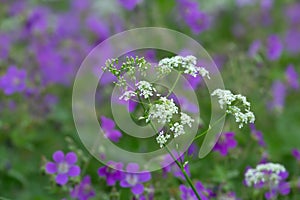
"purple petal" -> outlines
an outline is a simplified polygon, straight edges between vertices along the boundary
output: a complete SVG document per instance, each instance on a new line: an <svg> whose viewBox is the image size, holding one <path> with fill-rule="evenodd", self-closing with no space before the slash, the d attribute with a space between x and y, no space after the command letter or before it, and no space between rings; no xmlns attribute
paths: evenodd
<svg viewBox="0 0 300 200"><path fill-rule="evenodd" d="M78 166L72 166L69 168L68 175L69 176L74 177L79 175L80 173L80 167Z"/></svg>
<svg viewBox="0 0 300 200"><path fill-rule="evenodd" d="M126 170L127 172L136 173L139 171L139 165L135 163L129 163L126 168Z"/></svg>
<svg viewBox="0 0 300 200"><path fill-rule="evenodd" d="M284 195L288 195L290 193L291 187L290 189L290 184L288 182L284 182L279 185L279 190L280 194Z"/></svg>
<svg viewBox="0 0 300 200"><path fill-rule="evenodd" d="M72 164L76 163L77 161L77 157L75 153L73 152L69 152L68 154L67 152L65 159L67 163L71 165Z"/></svg>
<svg viewBox="0 0 300 200"><path fill-rule="evenodd" d="M106 177L107 173L106 172L106 166L104 166L98 169L98 175L102 177Z"/></svg>
<svg viewBox="0 0 300 200"><path fill-rule="evenodd" d="M138 174L139 180L139 182L146 182L150 180L151 178L151 173L149 172L144 172L146 173L142 173Z"/></svg>
<svg viewBox="0 0 300 200"><path fill-rule="evenodd" d="M53 174L57 172L57 168L55 163L51 162L49 162L47 163L45 169L46 167L46 173L51 174Z"/></svg>
<svg viewBox="0 0 300 200"><path fill-rule="evenodd" d="M120 186L126 188L131 187L131 185L125 180L127 179L124 179L120 181Z"/></svg>
<svg viewBox="0 0 300 200"><path fill-rule="evenodd" d="M68 175L66 174L58 174L56 177L56 183L60 184L61 185L65 185L68 181Z"/></svg>
<svg viewBox="0 0 300 200"><path fill-rule="evenodd" d="M115 124L113 120L105 117L106 116L101 116L101 124L103 129L108 130L113 129L115 126Z"/></svg>
<svg viewBox="0 0 300 200"><path fill-rule="evenodd" d="M135 186L131 188L132 193L136 195L138 195L142 194L144 190L144 186L142 184L139 184L135 185Z"/></svg>
<svg viewBox="0 0 300 200"><path fill-rule="evenodd" d="M64 159L64 153L61 151L56 151L53 155L53 159L55 162L59 162L58 163L63 161Z"/></svg>

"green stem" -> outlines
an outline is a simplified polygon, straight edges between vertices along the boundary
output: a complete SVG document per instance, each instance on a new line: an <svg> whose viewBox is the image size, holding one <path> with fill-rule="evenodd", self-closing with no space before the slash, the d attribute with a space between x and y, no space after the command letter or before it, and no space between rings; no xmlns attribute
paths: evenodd
<svg viewBox="0 0 300 200"><path fill-rule="evenodd" d="M172 87L166 97L169 97L173 91L177 84L181 75L181 72L178 72L178 75Z"/></svg>
<svg viewBox="0 0 300 200"><path fill-rule="evenodd" d="M205 131L195 137L193 140L194 141L206 134L209 130L210 130L221 120L226 117L227 113L226 113L221 117L210 127Z"/></svg>

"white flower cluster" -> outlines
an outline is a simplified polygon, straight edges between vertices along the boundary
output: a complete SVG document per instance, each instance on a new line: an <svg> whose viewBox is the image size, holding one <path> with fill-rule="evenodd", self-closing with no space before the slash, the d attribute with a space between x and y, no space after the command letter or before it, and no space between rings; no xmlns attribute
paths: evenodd
<svg viewBox="0 0 300 200"><path fill-rule="evenodd" d="M255 169L248 169L246 173L245 174L245 182L247 186L251 186L262 183L265 184L269 185L270 184L273 186L277 186L282 179L284 179L279 175L282 173L286 173L286 171L285 167L280 164L272 163L264 163L266 164L261 164L257 165Z"/></svg>
<svg viewBox="0 0 300 200"><path fill-rule="evenodd" d="M161 60L160 61L158 65L158 69L160 73L160 74L165 75L171 72L173 68L174 69L178 69L181 68L183 69L183 73L193 75L191 76L195 77L199 74L204 77L210 78L209 75L209 73L205 68L196 66L197 62L197 61L196 57L190 55L190 56L183 57L181 56L176 56L169 58L165 58Z"/></svg>
<svg viewBox="0 0 300 200"><path fill-rule="evenodd" d="M172 130L174 134L174 138L175 138L181 135L185 134L184 127L183 125L178 122L175 122L171 128L170 127L171 132Z"/></svg>
<svg viewBox="0 0 300 200"><path fill-rule="evenodd" d="M228 90L217 89L210 95L214 96L218 96L219 102L220 106L223 110L224 106L228 106L226 111L228 114L232 114L235 118L237 123L239 123L239 128L242 128L244 124L250 123L254 123L255 119L254 113L250 111L250 104L247 100L246 97L239 94L237 95L233 94L232 92ZM237 105L241 104L239 107ZM243 109L239 108L242 107Z"/></svg>
<svg viewBox="0 0 300 200"><path fill-rule="evenodd" d="M192 126L192 122L194 122L194 119L193 119L188 115L185 113L181 112L181 118L180 116L181 124L186 125L188 125L190 128Z"/></svg>
<svg viewBox="0 0 300 200"><path fill-rule="evenodd" d="M126 101L127 101L133 97L136 96L136 92L129 90L127 92L126 90L123 94L123 96L122 94L119 98L121 101L122 99Z"/></svg>
<svg viewBox="0 0 300 200"><path fill-rule="evenodd" d="M167 133L166 136L162 130L156 138L157 143L161 146L160 147L161 149L164 145L165 143L166 145L167 141L170 137L169 133L168 135Z"/></svg>
<svg viewBox="0 0 300 200"><path fill-rule="evenodd" d="M148 119L147 117L146 122L148 122L151 120L155 119L160 123L165 124L166 122L170 122L171 119L173 115L174 114L178 113L178 108L173 101L173 99L170 100L165 97L160 97L159 102L151 106L149 112Z"/></svg>
<svg viewBox="0 0 300 200"><path fill-rule="evenodd" d="M151 96L153 96L153 92L156 92L156 90L152 85L152 84L146 81L138 81L140 82L136 83L136 85L138 89L140 92L140 96L144 96L145 99L146 97L146 99Z"/></svg>

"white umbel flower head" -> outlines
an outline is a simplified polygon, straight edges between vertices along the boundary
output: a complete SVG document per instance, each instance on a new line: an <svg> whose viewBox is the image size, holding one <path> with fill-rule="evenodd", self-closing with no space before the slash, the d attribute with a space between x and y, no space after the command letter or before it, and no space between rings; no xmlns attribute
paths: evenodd
<svg viewBox="0 0 300 200"><path fill-rule="evenodd" d="M270 186L278 186L279 182L287 178L287 172L285 168L285 167L280 164L274 163L264 163L266 164L261 164L257 165L255 169L250 168L246 171L245 176L245 182L247 186L265 185Z"/></svg>
<svg viewBox="0 0 300 200"><path fill-rule="evenodd" d="M209 75L209 73L205 68L196 66L197 64L197 60L195 56L192 56L190 55L185 57L181 56L176 56L169 58L165 58L160 61L158 65L158 69L161 75L165 75L169 74L172 70L172 69L183 70L183 73L191 75L194 77L195 77L200 74L201 76L210 78Z"/></svg>
<svg viewBox="0 0 300 200"><path fill-rule="evenodd" d="M173 101L173 99L170 99L170 100L165 97L160 97L159 102L151 106L149 112L148 117L145 122L149 122L151 120L155 119L159 122L157 123L165 124L166 122L170 122L171 119L173 115L178 113L178 108Z"/></svg>
<svg viewBox="0 0 300 200"><path fill-rule="evenodd" d="M146 99L151 96L153 96L153 92L156 92L156 90L152 85L152 84L146 81L138 81L140 82L136 83L137 88L140 92L140 96L144 96L145 99L146 97Z"/></svg>
<svg viewBox="0 0 300 200"><path fill-rule="evenodd" d="M162 130L156 138L157 143L161 146L159 147L162 148L167 142L170 137L169 133L168 135L167 133L166 136Z"/></svg>
<svg viewBox="0 0 300 200"><path fill-rule="evenodd" d="M253 123L255 122L255 115L250 110L250 102L247 101L246 97L240 94L234 95L231 91L227 90L217 89L210 95L215 96L217 96L219 100L219 103L222 110L226 105L227 107L226 113L231 114L235 117L237 123L239 123L239 128L243 128L244 124Z"/></svg>
<svg viewBox="0 0 300 200"><path fill-rule="evenodd" d="M192 125L192 124L195 120L185 113L181 112L181 118L180 116L181 124L184 125L188 125L190 128Z"/></svg>
<svg viewBox="0 0 300 200"><path fill-rule="evenodd" d="M126 101L130 100L132 97L136 96L136 92L129 90L127 91L125 91L122 96L119 97L120 100L122 100L122 99Z"/></svg>
<svg viewBox="0 0 300 200"><path fill-rule="evenodd" d="M185 134L184 127L183 125L177 122L176 121L170 129L174 134L174 138L175 138L181 135Z"/></svg>

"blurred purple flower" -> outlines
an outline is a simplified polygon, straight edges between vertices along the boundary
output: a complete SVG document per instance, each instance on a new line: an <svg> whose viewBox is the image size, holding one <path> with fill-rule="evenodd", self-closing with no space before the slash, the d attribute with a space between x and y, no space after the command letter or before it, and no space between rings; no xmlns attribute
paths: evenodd
<svg viewBox="0 0 300 200"><path fill-rule="evenodd" d="M298 1L297 3L291 4L289 5L285 11L285 16L286 14L287 19L291 25L299 24L300 22L300 14L299 12L300 8L300 4Z"/></svg>
<svg viewBox="0 0 300 200"><path fill-rule="evenodd" d="M9 53L11 47L12 39L9 35L10 34L0 33L0 60L4 60L8 57Z"/></svg>
<svg viewBox="0 0 300 200"><path fill-rule="evenodd" d="M161 164L162 168L163 176L166 177L168 173L172 173L173 176L182 180L185 180L185 177L181 170L174 161L173 157L169 154L166 154ZM177 152L173 152L173 156L180 162L183 162L184 160L183 154L180 158ZM189 165L187 163L184 167L184 169L186 172L188 176L192 175L190 173Z"/></svg>
<svg viewBox="0 0 300 200"><path fill-rule="evenodd" d="M99 41L102 41L106 39L109 35L110 34L108 26L96 16L92 16L91 14L86 20L86 24L88 29L96 35L99 39Z"/></svg>
<svg viewBox="0 0 300 200"><path fill-rule="evenodd" d="M286 70L285 72L288 83L290 87L297 90L298 88L299 90L299 79L298 74L295 69L293 65L289 65Z"/></svg>
<svg viewBox="0 0 300 200"><path fill-rule="evenodd" d="M290 193L291 187L290 189L290 184L287 182L280 182L278 186L273 188L269 191L268 190L265 194L265 198L269 200L270 199L275 199L273 198L277 197L278 193L282 195L288 195Z"/></svg>
<svg viewBox="0 0 300 200"><path fill-rule="evenodd" d="M75 153L74 152L70 152L65 155L62 151L56 151L53 155L53 160L56 162L50 162L46 163L46 173L51 174L57 174L56 177L56 183L61 185L65 185L68 181L69 176L70 177L74 177L79 176L80 172L80 167L74 164L77 162L77 157Z"/></svg>
<svg viewBox="0 0 300 200"><path fill-rule="evenodd" d="M269 105L270 108L273 109L277 109L281 110L284 106L285 105L286 91L286 87L282 82L277 80L277 81L274 82L272 86L272 94L273 98Z"/></svg>
<svg viewBox="0 0 300 200"><path fill-rule="evenodd" d="M198 113L199 111L198 105L196 105L190 102L189 101L186 97L182 96L179 96L178 98L178 102L180 105L181 110L184 111L192 113Z"/></svg>
<svg viewBox="0 0 300 200"><path fill-rule="evenodd" d="M188 149L187 153L188 155L193 157L196 158L198 154L198 146L194 143L192 143Z"/></svg>
<svg viewBox="0 0 300 200"><path fill-rule="evenodd" d="M181 199L184 200L198 200L197 196L196 195L192 189L184 185L180 185L179 190L180 188L181 194ZM206 189L200 181L197 181L195 185L195 187L199 195L202 200L209 200L209 196L210 198L212 195L212 191L208 189Z"/></svg>
<svg viewBox="0 0 300 200"><path fill-rule="evenodd" d="M265 147L266 145L265 141L264 140L262 132L256 129L255 124L250 124L251 133L255 140L257 140L259 145L262 147Z"/></svg>
<svg viewBox="0 0 300 200"><path fill-rule="evenodd" d="M208 29L210 25L210 21L209 16L205 13L199 10L199 6L197 2L192 0L177 0L178 4L178 7L180 10L181 15L185 22L191 29L193 33L198 34Z"/></svg>
<svg viewBox="0 0 300 200"><path fill-rule="evenodd" d="M138 4L142 1L140 0L119 0L119 2L125 9L129 10L133 10L137 5Z"/></svg>
<svg viewBox="0 0 300 200"><path fill-rule="evenodd" d="M221 135L218 140L213 149L214 151L218 151L221 155L222 156L226 156L228 154L229 150L235 148L237 146L237 142L234 137L234 132L228 132L221 134Z"/></svg>
<svg viewBox="0 0 300 200"><path fill-rule="evenodd" d="M270 35L267 40L267 58L271 61L273 61L279 59L282 53L283 47L283 46L279 37L275 35Z"/></svg>
<svg viewBox="0 0 300 200"><path fill-rule="evenodd" d="M23 69L18 69L18 68L14 66L10 66L4 75L0 77L0 87L4 92L6 95L10 95L15 93L18 92L23 92L26 88L26 80L27 72Z"/></svg>
<svg viewBox="0 0 300 200"><path fill-rule="evenodd" d="M297 160L298 161L300 162L300 151L297 149L293 149L292 152L292 154Z"/></svg>
<svg viewBox="0 0 300 200"><path fill-rule="evenodd" d="M121 132L120 131L115 129L115 122L111 119L107 118L104 116L102 116L101 119L101 128L103 129L105 136L106 137L114 142L118 142L119 140L122 136Z"/></svg>
<svg viewBox="0 0 300 200"><path fill-rule="evenodd" d="M109 186L113 186L117 183L116 182L121 180L122 179L122 175L123 163L119 162L108 161L107 166L104 166L98 169L98 175L101 177L105 177L107 185Z"/></svg>
<svg viewBox="0 0 300 200"><path fill-rule="evenodd" d="M294 54L298 54L300 51L300 30L294 27L292 27L286 32L285 39L285 48L289 53Z"/></svg>
<svg viewBox="0 0 300 200"><path fill-rule="evenodd" d="M75 186L73 190L71 190L70 195L73 198L80 200L87 200L95 196L95 192L92 187L91 185L91 181L90 176L85 176L81 182L80 183L80 184Z"/></svg>
<svg viewBox="0 0 300 200"><path fill-rule="evenodd" d="M151 173L147 171L139 171L139 165L135 163L129 163L126 168L126 171L128 172L124 172L123 175L122 179L120 182L120 186L124 188L131 188L132 193L136 195L139 195L143 193L144 189L144 187L142 183L149 181L151 178Z"/></svg>
<svg viewBox="0 0 300 200"><path fill-rule="evenodd" d="M249 48L248 52L248 56L253 58L256 54L257 56L257 54L261 47L261 42L260 40L257 40L253 41Z"/></svg>

